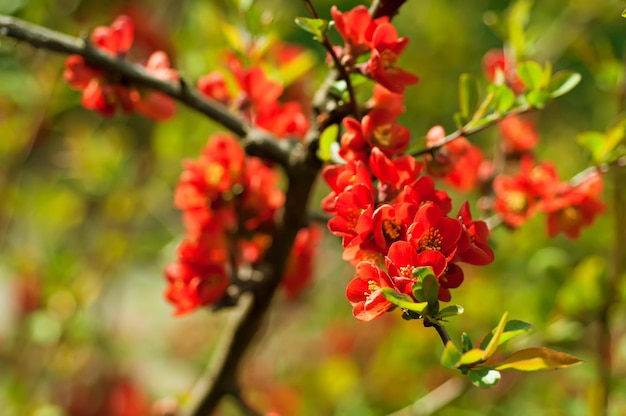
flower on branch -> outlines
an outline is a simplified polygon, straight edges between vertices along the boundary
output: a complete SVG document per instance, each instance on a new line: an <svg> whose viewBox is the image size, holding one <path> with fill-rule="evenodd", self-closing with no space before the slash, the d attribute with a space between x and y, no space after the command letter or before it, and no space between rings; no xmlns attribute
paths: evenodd
<svg viewBox="0 0 626 416"><path fill-rule="evenodd" d="M64 78L74 88L83 91L81 103L85 108L96 111L103 116L108 117L114 116L118 109L127 114L136 111L149 118L159 121L172 117L175 113L174 101L162 93L140 90L132 86L122 85L121 81L113 74L108 73L85 62L84 57L77 55L70 55L65 62ZM134 30L132 22L127 16L121 14L110 27L99 26L92 32L91 39L95 46L120 59L124 59L134 40ZM170 67L169 59L163 51L156 51L150 57L146 65L146 70L154 74L157 78L169 81L174 81L178 79L178 73Z"/></svg>

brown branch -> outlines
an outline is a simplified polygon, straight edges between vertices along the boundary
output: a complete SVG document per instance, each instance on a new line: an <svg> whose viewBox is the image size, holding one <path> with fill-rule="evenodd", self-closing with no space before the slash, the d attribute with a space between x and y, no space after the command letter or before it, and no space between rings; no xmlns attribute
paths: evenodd
<svg viewBox="0 0 626 416"><path fill-rule="evenodd" d="M82 56L88 64L120 76L124 80L136 85L145 86L165 94L195 110L217 122L227 129L239 136L246 136L251 129L250 125L241 118L233 114L224 106L218 102L204 96L197 90L182 80L178 83L166 81L155 77L142 66L111 55L95 47L85 40L69 36L10 16L0 15L0 36L10 37L27 43L35 47L65 54L74 54ZM255 140L258 144L259 135Z"/></svg>
<svg viewBox="0 0 626 416"><path fill-rule="evenodd" d="M408 0L374 0L371 5L369 10L373 18L377 18L387 16L391 19L399 12L399 8Z"/></svg>

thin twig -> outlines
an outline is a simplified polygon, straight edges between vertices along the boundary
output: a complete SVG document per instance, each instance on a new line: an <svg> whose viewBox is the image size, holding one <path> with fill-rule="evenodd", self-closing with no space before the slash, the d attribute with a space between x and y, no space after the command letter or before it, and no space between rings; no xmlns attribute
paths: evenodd
<svg viewBox="0 0 626 416"><path fill-rule="evenodd" d="M502 119L511 115L517 115L529 112L534 108L528 105L524 105L516 108L499 117L497 117L483 124L481 124L475 127L467 128L465 126L453 132L446 136L434 145L414 152L410 152L411 155L416 157L422 155L434 153L437 150L462 136L468 136L486 129L502 120Z"/></svg>
<svg viewBox="0 0 626 416"><path fill-rule="evenodd" d="M333 61L334 65L338 72L341 79L345 81L350 100L350 108L353 115L356 119L360 119L360 113L358 104L356 100L356 94L350 78L350 75L336 53L326 33L324 33L321 43L325 48ZM304 3L311 15L315 18L320 18L314 6L310 0L303 0Z"/></svg>

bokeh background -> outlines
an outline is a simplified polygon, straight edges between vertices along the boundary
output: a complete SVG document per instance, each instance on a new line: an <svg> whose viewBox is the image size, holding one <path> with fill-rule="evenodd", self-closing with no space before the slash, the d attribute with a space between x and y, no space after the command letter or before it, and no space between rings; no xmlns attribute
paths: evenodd
<svg viewBox="0 0 626 416"><path fill-rule="evenodd" d="M180 105L176 119L157 124L135 115L105 119L80 107L80 95L62 80L64 57L5 38L0 38L0 414L8 416L138 416L160 411L184 396L207 364L229 314L203 311L177 318L164 298L163 267L175 259L175 248L184 235L179 213L173 208L172 197L183 159L196 157L217 125ZM451 401L437 415L587 415L599 398L597 338L609 257L625 248L613 246L613 190L625 184L606 181L607 211L576 241L547 237L541 214L519 230L496 229L492 235L497 260L490 266L466 270L466 282L453 293L453 301L464 306L465 314L451 320L448 331L458 340L463 330L478 341L503 315L533 323L536 331L509 344L504 352L528 346L547 346L579 356L585 363L567 370L532 374L505 374L499 386L487 391L449 381L459 375L440 366L441 342L434 331L391 314L367 325L354 320L343 292L354 270L340 260L340 241L326 234L319 250L314 282L296 301L289 301L279 292L270 318L243 366L242 377L246 397L260 409L277 411L283 415L384 415L402 409L442 384ZM400 118L417 139L436 123L453 130L452 114L457 111L458 76L466 71L482 78L481 58L488 49L501 48L512 33L522 56L580 72L584 78L575 90L531 116L541 135L537 157L554 162L565 179L588 167L589 157L576 141L577 134L590 130L603 131L621 117L626 21L620 16L625 5L618 0L473 0L409 0L395 20L400 34L411 38L401 66L421 76L420 84L406 89L407 112ZM253 11L238 13L253 0L212 1L147 0L102 2L93 0L0 0L0 11L76 36L87 34L97 25L108 25L122 11L135 20L138 41L145 50L164 49L189 81L222 66L222 51L236 39L236 32L248 30L255 36L274 36L312 48L303 65L323 69L324 53L292 20L308 14L299 1L258 0ZM626 345L622 285L611 310L614 354L611 415L626 414ZM345 11L360 2L314 0L321 17L328 17L332 3ZM488 153L499 136L495 128L470 137ZM310 207L314 211L327 190L321 182ZM308 73L312 90L325 75L322 70ZM455 195L455 211L466 198L475 204L476 194ZM240 414L227 399L219 414Z"/></svg>

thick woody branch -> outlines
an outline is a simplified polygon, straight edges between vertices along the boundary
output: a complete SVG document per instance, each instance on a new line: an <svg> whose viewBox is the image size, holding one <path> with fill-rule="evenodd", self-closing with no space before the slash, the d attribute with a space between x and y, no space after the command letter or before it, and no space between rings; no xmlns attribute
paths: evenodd
<svg viewBox="0 0 626 416"><path fill-rule="evenodd" d="M398 13L399 9L407 0L374 0L371 5L369 10L371 15L376 18L387 16L391 19Z"/></svg>
<svg viewBox="0 0 626 416"><path fill-rule="evenodd" d="M269 159L281 164L285 163L289 155L289 146L278 143L271 134L257 130L253 131L250 125L241 118L233 114L224 106L218 102L208 98L182 80L177 83L163 80L155 77L142 66L111 55L95 47L86 40L73 37L9 16L0 15L0 36L10 37L27 43L35 47L65 54L74 54L82 56L88 64L114 74L118 74L125 81L133 85L147 87L163 93L215 121L238 136L246 137L245 146L249 147L255 155Z"/></svg>

